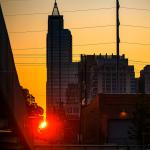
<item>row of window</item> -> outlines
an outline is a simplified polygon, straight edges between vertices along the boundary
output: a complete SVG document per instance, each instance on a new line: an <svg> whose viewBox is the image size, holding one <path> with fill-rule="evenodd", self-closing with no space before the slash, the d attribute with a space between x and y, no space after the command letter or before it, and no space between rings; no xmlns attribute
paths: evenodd
<svg viewBox="0 0 150 150"><path fill-rule="evenodd" d="M79 108L75 107L70 107L66 109L67 113L71 114L78 113L79 113Z"/></svg>

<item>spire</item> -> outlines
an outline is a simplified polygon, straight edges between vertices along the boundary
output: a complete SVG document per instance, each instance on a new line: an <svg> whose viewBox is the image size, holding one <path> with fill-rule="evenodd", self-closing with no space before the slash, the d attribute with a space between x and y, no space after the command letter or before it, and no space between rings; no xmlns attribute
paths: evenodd
<svg viewBox="0 0 150 150"><path fill-rule="evenodd" d="M52 16L59 16L59 14L60 16L59 11L56 0L55 1L54 6L52 14Z"/></svg>

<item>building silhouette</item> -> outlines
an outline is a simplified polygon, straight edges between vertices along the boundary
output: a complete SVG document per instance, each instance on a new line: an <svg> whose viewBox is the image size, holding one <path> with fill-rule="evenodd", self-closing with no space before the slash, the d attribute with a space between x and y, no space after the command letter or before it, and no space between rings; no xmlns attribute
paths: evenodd
<svg viewBox="0 0 150 150"><path fill-rule="evenodd" d="M135 119L134 114L139 110L137 107L139 104L144 106L144 108L150 108L150 95L148 94L99 94L94 98L93 98L87 106L83 107L82 112L82 134L83 138L82 140L82 144L93 144L97 145L101 144L126 145L135 145L139 144L137 140L137 137L130 133L132 129L136 132L135 122L134 124ZM144 142L149 141L149 138L144 138L149 135L149 128L143 131L148 133L147 134L143 134L142 133ZM142 126L142 128L146 126L148 127L149 126L148 122L149 118L145 116L142 117L144 118L137 118L139 119L143 119L145 123L146 122L144 126ZM143 111L142 111L138 113L143 113ZM143 124L138 122L140 126L141 124ZM143 104L140 103L142 102Z"/></svg>
<svg viewBox="0 0 150 150"><path fill-rule="evenodd" d="M140 71L139 85L140 93L150 94L150 65L146 65L148 66L145 66L143 70Z"/></svg>
<svg viewBox="0 0 150 150"><path fill-rule="evenodd" d="M117 86L117 74L116 65L117 61L116 60L117 56L115 55L103 55L99 54L101 55L81 55L80 75L82 87L82 97L84 97L88 100L92 99L94 97L98 94L100 93L115 94L121 94L119 93L127 94L136 93L136 84L135 77L134 66L129 66L128 63L128 59L126 59L124 55L120 56L119 63L119 77L118 75L119 81L119 89Z"/></svg>
<svg viewBox="0 0 150 150"><path fill-rule="evenodd" d="M64 22L63 17L64 16L60 15L58 7L56 2L55 1L54 6L52 13L53 14L48 17L48 24L47 45L47 85L46 90L47 114L52 107L57 107L61 106L66 103L67 103L68 98L67 97L67 89L69 84L77 84L78 82L78 76L77 78L78 70L78 63L76 63L72 62L72 37L71 33L68 29L64 29Z"/></svg>
<svg viewBox="0 0 150 150"><path fill-rule="evenodd" d="M30 137L29 137L26 128L25 130L25 125L27 121L27 114L25 102L25 98L23 95L22 89L19 82L18 77L18 76L15 65L12 51L10 42L9 37L6 26L5 21L2 10L0 5L0 149L16 149L14 148L20 145L19 140L22 138L22 141L27 147L25 148L26 150L28 146L26 145L31 145ZM18 140L18 142L17 142L12 145L12 139L14 139Z"/></svg>
<svg viewBox="0 0 150 150"><path fill-rule="evenodd" d="M77 143L78 139L77 138L79 134L79 119L81 119L81 128L82 139L84 144L103 144L107 143L112 144L135 144L135 141L131 141L128 137L128 126L132 125L131 121L133 117L132 114L136 107L138 98L140 98L137 92L142 89L145 93L150 90L149 83L149 76L150 68L149 66L145 67L143 71L141 71L141 79L140 77L141 89L137 85L138 80L135 77L134 66L128 64L128 60L123 54L122 56L116 55L81 55L81 62L72 62L72 36L70 30L64 28L64 20L62 15L60 13L56 1L55 1L52 13L48 18L47 50L47 75L46 96L47 118L52 111L59 112L58 114L62 117L65 113L66 124L64 131L64 136L65 142L73 143ZM149 98L149 95L146 96L146 102ZM82 107L81 102L83 104L87 104Z"/></svg>

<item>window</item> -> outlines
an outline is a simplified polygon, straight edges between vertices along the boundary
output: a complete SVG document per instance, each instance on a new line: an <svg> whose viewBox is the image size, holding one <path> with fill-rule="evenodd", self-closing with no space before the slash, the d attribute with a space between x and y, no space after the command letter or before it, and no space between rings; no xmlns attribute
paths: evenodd
<svg viewBox="0 0 150 150"><path fill-rule="evenodd" d="M72 113L72 108L71 107L67 109L67 111L68 113Z"/></svg>
<svg viewBox="0 0 150 150"><path fill-rule="evenodd" d="M73 111L75 113L79 113L79 108L74 108Z"/></svg>

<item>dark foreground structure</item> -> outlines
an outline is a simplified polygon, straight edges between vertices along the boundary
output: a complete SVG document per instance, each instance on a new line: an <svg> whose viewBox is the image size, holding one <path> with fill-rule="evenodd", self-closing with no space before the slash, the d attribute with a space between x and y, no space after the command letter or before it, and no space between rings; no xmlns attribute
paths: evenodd
<svg viewBox="0 0 150 150"><path fill-rule="evenodd" d="M25 101L18 78L12 52L8 35L3 15L1 7L0 8L0 150L10 149L14 149L27 150L31 145L30 138L26 135L28 135L27 131L25 129L27 114L26 110Z"/></svg>
<svg viewBox="0 0 150 150"><path fill-rule="evenodd" d="M125 145L127 146L123 145L125 146L121 145L123 146L111 145L52 145L38 146L39 145L35 146L35 150L144 150L146 149L142 146L134 146L136 145L129 146Z"/></svg>
<svg viewBox="0 0 150 150"><path fill-rule="evenodd" d="M138 94L100 94L92 100L91 103L86 106L83 106L82 111L82 117L83 119L81 120L82 126L82 142L85 144L106 144L129 145L148 145L150 142L149 138L150 134L149 126L150 124L149 120L150 114L150 95Z"/></svg>

